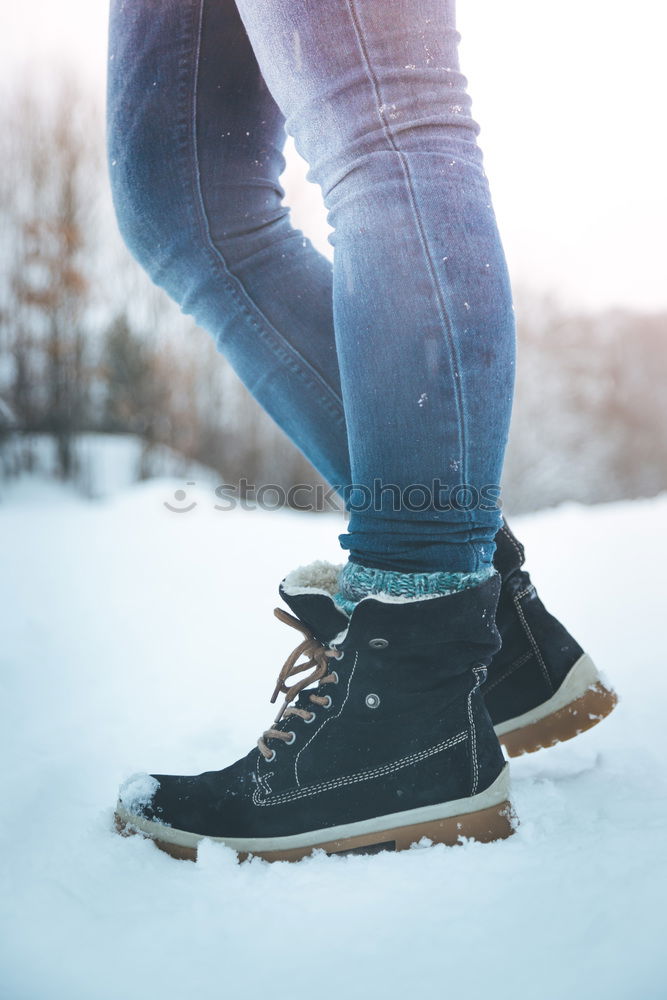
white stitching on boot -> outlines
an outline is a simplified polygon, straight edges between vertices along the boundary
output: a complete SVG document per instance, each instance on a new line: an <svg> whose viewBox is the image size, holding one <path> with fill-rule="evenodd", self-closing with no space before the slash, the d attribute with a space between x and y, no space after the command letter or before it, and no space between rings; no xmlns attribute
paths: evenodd
<svg viewBox="0 0 667 1000"><path fill-rule="evenodd" d="M532 650L523 654L510 664L506 671L490 683L485 686L485 695L487 694L502 682L507 679L518 669L530 660L534 654Z"/></svg>
<svg viewBox="0 0 667 1000"><path fill-rule="evenodd" d="M277 805L316 795L322 792L357 783L387 774L393 773L433 756L442 751L459 744L468 739L469 735L465 730L453 737L439 743L425 750L417 752L385 765L382 765L368 771L364 771L278 794L262 799L259 787L253 792L253 805L258 806L266 806Z"/></svg>
<svg viewBox="0 0 667 1000"><path fill-rule="evenodd" d="M512 545L517 553L523 565L524 555L518 543L512 535L508 528L503 524L500 530L505 535L508 540Z"/></svg>
<svg viewBox="0 0 667 1000"><path fill-rule="evenodd" d="M357 650L348 681L346 694L340 709L337 714L326 719L324 723L321 725L296 755L294 765L294 773L297 786L300 786L297 769L300 756L310 744L323 730L328 722L332 721L339 718L344 709L349 697L352 679L356 668L359 653Z"/></svg>
<svg viewBox="0 0 667 1000"><path fill-rule="evenodd" d="M478 782L478 769L476 747L476 734L472 712L471 700L473 692L476 688L476 685L469 693L467 701L468 715L470 727L471 753L473 768L473 780L470 794L475 795Z"/></svg>
<svg viewBox="0 0 667 1000"><path fill-rule="evenodd" d="M537 643L529 626L522 608L519 603L522 598L535 589L534 585L531 584L522 591L514 596L513 602L522 623L524 629L543 673L547 684L548 690L553 694L554 688L546 666Z"/></svg>
<svg viewBox="0 0 667 1000"><path fill-rule="evenodd" d="M475 692L479 690L483 682L487 675L487 668L484 666L472 667L476 682L469 693L467 701L468 714L470 725L471 754L473 765L473 780L471 790L472 796L476 793L479 781L479 770L477 754L476 728L472 711L472 697Z"/></svg>

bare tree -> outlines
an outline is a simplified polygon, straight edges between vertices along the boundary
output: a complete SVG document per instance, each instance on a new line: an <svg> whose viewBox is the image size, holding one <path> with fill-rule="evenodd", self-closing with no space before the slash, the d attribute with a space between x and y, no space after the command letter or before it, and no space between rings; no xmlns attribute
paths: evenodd
<svg viewBox="0 0 667 1000"><path fill-rule="evenodd" d="M8 386L9 401L23 430L40 430L53 434L57 442L60 475L67 478L72 472L71 436L87 423L87 334L84 317L92 294L85 267L91 239L88 221L93 184L95 151L89 137L93 114L72 80L64 81L47 96L28 89L19 93L9 105L3 130L11 146L7 162L12 182L11 191L4 191L6 254L9 258L9 277L2 316L5 337L13 363Z"/></svg>

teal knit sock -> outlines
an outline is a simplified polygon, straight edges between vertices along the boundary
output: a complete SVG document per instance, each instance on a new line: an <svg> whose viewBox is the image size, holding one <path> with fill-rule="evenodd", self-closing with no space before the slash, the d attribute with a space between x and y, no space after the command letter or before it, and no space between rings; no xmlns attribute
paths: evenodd
<svg viewBox="0 0 667 1000"><path fill-rule="evenodd" d="M370 568L349 561L342 570L338 583L338 591L334 596L334 601L347 615L351 615L356 605L362 598L375 594L381 594L396 599L413 599L424 597L444 596L479 584L490 578L495 572L493 565L473 572L404 573Z"/></svg>

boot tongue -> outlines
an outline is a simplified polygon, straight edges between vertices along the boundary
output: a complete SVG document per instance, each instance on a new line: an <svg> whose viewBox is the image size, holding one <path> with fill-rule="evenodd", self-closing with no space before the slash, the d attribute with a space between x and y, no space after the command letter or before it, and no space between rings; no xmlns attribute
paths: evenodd
<svg viewBox="0 0 667 1000"><path fill-rule="evenodd" d="M330 596L319 592L288 593L281 583L279 591L281 597L294 613L311 631L319 641L327 644L336 636L347 628L349 624L349 618L336 607Z"/></svg>

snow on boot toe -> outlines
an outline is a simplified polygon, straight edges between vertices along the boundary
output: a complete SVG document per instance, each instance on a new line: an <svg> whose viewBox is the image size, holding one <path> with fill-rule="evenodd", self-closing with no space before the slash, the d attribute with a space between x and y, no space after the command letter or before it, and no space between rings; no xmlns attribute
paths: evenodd
<svg viewBox="0 0 667 1000"><path fill-rule="evenodd" d="M119 804L129 813L140 815L147 813L155 795L161 785L155 776L142 772L138 772L126 778L119 788Z"/></svg>

